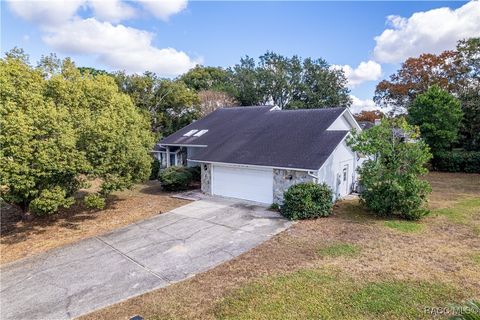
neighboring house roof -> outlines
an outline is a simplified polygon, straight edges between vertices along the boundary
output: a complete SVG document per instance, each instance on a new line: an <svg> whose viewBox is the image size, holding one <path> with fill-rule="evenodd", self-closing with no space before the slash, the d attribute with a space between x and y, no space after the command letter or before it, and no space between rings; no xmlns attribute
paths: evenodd
<svg viewBox="0 0 480 320"><path fill-rule="evenodd" d="M362 130L366 130L374 126L375 124L374 122L368 121L357 121Z"/></svg>
<svg viewBox="0 0 480 320"><path fill-rule="evenodd" d="M203 146L189 160L196 161L230 163L298 169L317 170L349 132L348 130L327 130L332 123L344 112L345 108L312 109L298 110L276 110L270 111L271 107L235 107L231 108L219 109L203 118L194 122L162 140L160 144L164 145L187 146ZM209 130L198 138L194 135L184 136L194 130Z"/></svg>
<svg viewBox="0 0 480 320"><path fill-rule="evenodd" d="M160 143L156 143L152 151L153 152L166 152L166 147L160 144ZM175 152L179 150L181 148L177 146L172 146L174 147L170 147L169 150L171 152Z"/></svg>
<svg viewBox="0 0 480 320"><path fill-rule="evenodd" d="M154 144L156 145L154 146L152 151L155 152L165 152L166 150L166 148L159 143L156 143L158 144Z"/></svg>

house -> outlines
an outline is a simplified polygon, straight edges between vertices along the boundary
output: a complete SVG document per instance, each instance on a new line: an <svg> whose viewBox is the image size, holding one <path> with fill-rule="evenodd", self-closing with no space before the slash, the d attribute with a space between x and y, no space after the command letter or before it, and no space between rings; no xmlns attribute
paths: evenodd
<svg viewBox="0 0 480 320"><path fill-rule="evenodd" d="M376 123L369 121L357 121L357 122L361 128L363 130L367 130L376 125L374 124Z"/></svg>
<svg viewBox="0 0 480 320"><path fill-rule="evenodd" d="M340 198L352 192L357 182L356 168L359 164L359 156L347 146L346 139L353 128L360 131L360 127L347 108L310 109L306 110L288 110L262 106L258 107L238 107L219 109L192 123L160 141L153 151L164 167L172 165L201 166L201 190L207 194L216 195L249 200L267 204L283 202L283 194L290 186L302 182L312 181L318 183L326 182L333 191L335 198Z"/></svg>

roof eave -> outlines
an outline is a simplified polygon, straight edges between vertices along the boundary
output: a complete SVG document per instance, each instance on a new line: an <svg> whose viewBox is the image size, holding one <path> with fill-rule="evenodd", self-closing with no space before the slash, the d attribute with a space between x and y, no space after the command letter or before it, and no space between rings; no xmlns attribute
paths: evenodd
<svg viewBox="0 0 480 320"><path fill-rule="evenodd" d="M269 165L247 164L236 163L228 162L219 162L215 161L203 160L187 159L187 161L203 163L207 163L223 165L237 166L250 167L273 168L272 169L292 170L297 171L303 171L308 172L317 171L320 169L302 168L286 167Z"/></svg>

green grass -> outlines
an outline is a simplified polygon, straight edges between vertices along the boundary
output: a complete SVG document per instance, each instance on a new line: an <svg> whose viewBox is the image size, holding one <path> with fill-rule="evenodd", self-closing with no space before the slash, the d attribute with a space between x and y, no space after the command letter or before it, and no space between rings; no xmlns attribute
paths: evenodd
<svg viewBox="0 0 480 320"><path fill-rule="evenodd" d="M462 200L457 203L452 207L437 209L432 212L446 217L452 222L465 225L471 226L477 234L480 234L480 197Z"/></svg>
<svg viewBox="0 0 480 320"><path fill-rule="evenodd" d="M423 311L425 306L444 306L459 298L460 293L448 285L439 283L413 282L394 280L387 280L379 282L364 282L352 279L345 275L326 270L304 270L287 275L267 278L261 281L249 284L237 290L218 304L215 310L216 316L221 319L415 319L430 318Z"/></svg>
<svg viewBox="0 0 480 320"><path fill-rule="evenodd" d="M422 231L423 229L423 225L417 222L410 221L394 220L390 220L385 222L384 223L385 226L402 232L409 233L417 233Z"/></svg>
<svg viewBox="0 0 480 320"><path fill-rule="evenodd" d="M360 248L358 246L346 243L338 243L329 246L323 247L317 250L317 254L321 256L339 257L340 256L352 256L356 255L360 252Z"/></svg>
<svg viewBox="0 0 480 320"><path fill-rule="evenodd" d="M480 266L480 253L476 253L478 254L473 254L472 256L472 260L477 264Z"/></svg>

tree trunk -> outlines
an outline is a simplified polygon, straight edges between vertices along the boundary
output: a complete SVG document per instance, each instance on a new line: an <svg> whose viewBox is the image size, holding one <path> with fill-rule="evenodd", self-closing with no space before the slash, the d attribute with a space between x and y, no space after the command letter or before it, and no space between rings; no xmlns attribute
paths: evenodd
<svg viewBox="0 0 480 320"><path fill-rule="evenodd" d="M23 221L32 221L34 217L33 218L33 214L28 210L28 205L25 203L24 203L20 205L21 211L21 216Z"/></svg>

